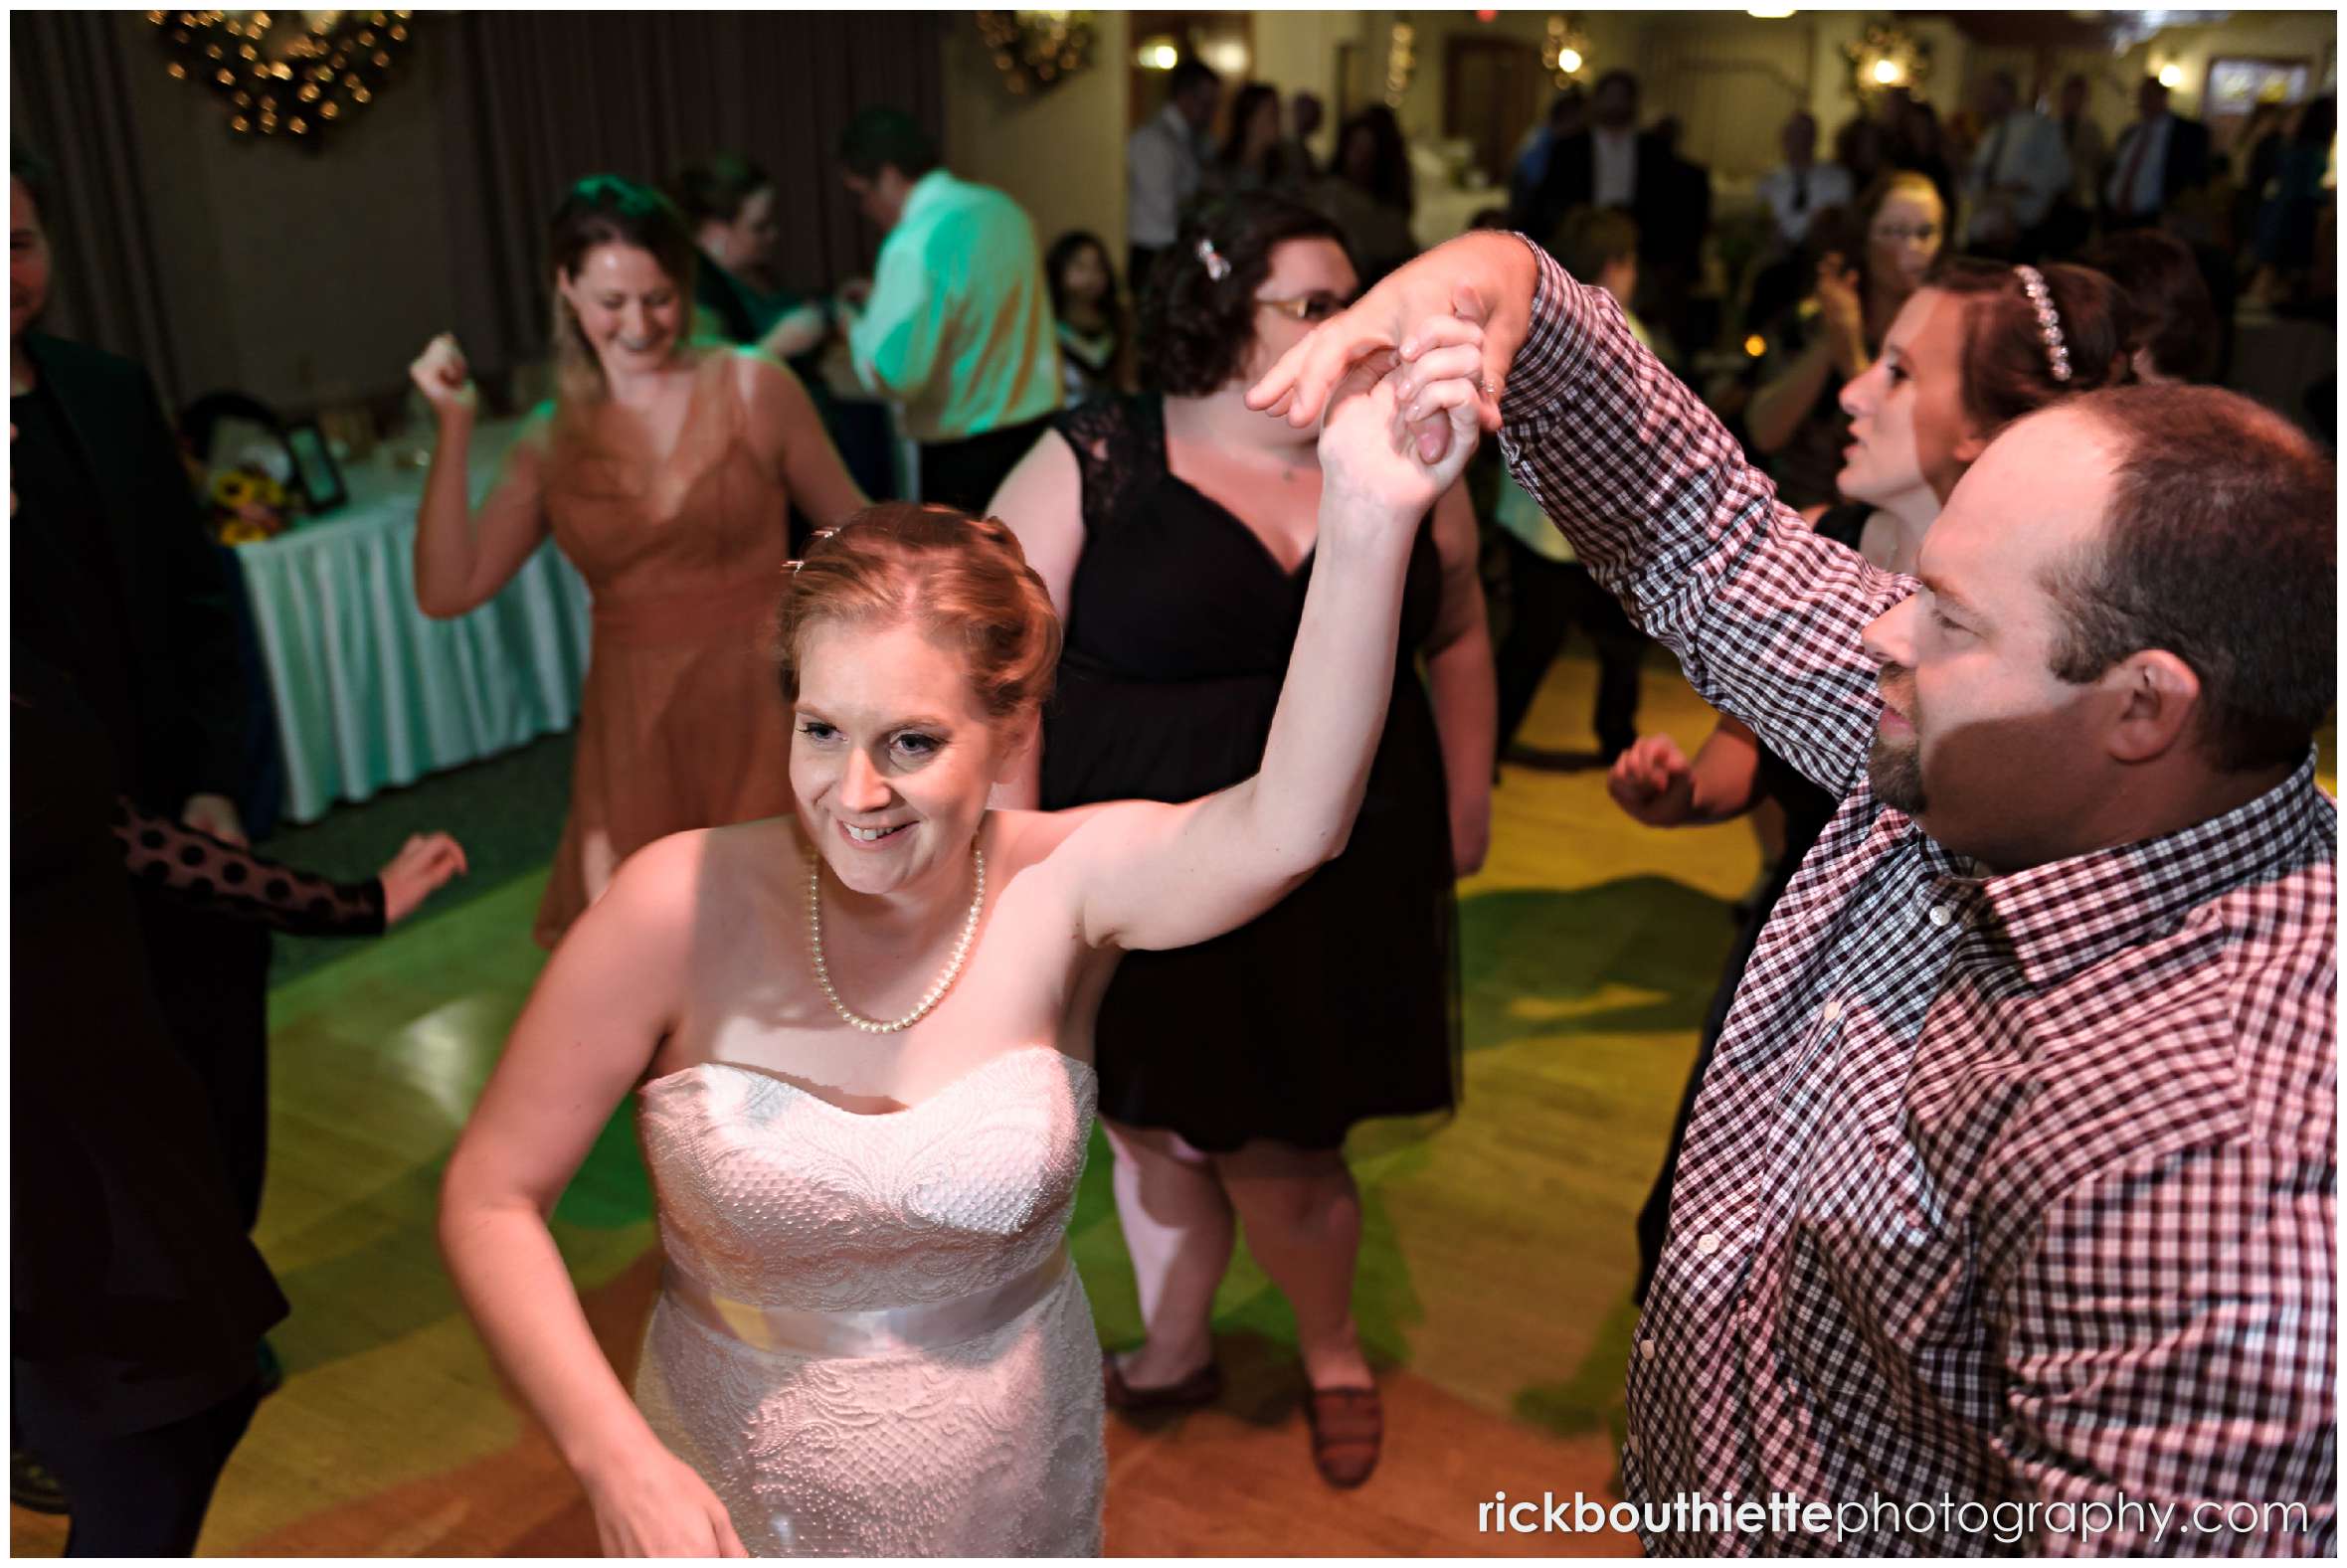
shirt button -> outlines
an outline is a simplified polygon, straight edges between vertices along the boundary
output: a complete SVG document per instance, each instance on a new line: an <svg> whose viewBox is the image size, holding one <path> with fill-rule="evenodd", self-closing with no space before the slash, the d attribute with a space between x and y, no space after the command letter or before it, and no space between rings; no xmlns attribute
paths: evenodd
<svg viewBox="0 0 2347 1568"><path fill-rule="evenodd" d="M1837 998L1826 1001L1820 1011L1821 1020L1829 1025L1839 1022L1844 1010L1842 1001Z"/></svg>
<svg viewBox="0 0 2347 1568"><path fill-rule="evenodd" d="M1932 925L1939 928L1946 928L1956 919L1953 905L1941 904L1932 907L1929 913L1929 919Z"/></svg>
<svg viewBox="0 0 2347 1568"><path fill-rule="evenodd" d="M1650 1362L1656 1359L1659 1352L1657 1341L1654 1337L1650 1336L1641 1341L1639 1347L1640 1354L1643 1359Z"/></svg>
<svg viewBox="0 0 2347 1568"><path fill-rule="evenodd" d="M1720 1246L1720 1237L1715 1233L1706 1233L1697 1238L1694 1245L1698 1255L1708 1257L1716 1253Z"/></svg>

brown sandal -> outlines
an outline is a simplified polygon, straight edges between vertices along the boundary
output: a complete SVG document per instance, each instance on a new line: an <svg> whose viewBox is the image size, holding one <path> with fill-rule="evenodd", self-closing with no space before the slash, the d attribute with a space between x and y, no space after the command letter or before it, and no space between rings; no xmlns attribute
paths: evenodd
<svg viewBox="0 0 2347 1568"><path fill-rule="evenodd" d="M1218 1365L1212 1360L1174 1384L1134 1386L1126 1381L1111 1351L1102 1350L1104 1401L1109 1408L1124 1411L1195 1407L1211 1403L1221 1394L1222 1382Z"/></svg>
<svg viewBox="0 0 2347 1568"><path fill-rule="evenodd" d="M1349 1488L1360 1485L1374 1470L1381 1450L1382 1414L1378 1392L1372 1387L1360 1388L1309 1389L1307 1405L1314 1462L1325 1480L1334 1486Z"/></svg>

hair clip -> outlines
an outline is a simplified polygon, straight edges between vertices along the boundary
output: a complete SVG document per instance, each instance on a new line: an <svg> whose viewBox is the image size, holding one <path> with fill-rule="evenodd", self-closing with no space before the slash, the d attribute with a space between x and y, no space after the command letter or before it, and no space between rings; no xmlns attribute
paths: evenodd
<svg viewBox="0 0 2347 1568"><path fill-rule="evenodd" d="M1210 279L1219 282L1228 277L1231 271L1231 263L1217 252L1210 238L1201 237L1196 244L1196 255L1204 266Z"/></svg>
<svg viewBox="0 0 2347 1568"><path fill-rule="evenodd" d="M834 535L840 531L837 527L826 527L813 531L810 537L808 547L811 552L815 544ZM786 562L795 578L806 563L805 558L800 558Z"/></svg>
<svg viewBox="0 0 2347 1568"><path fill-rule="evenodd" d="M2035 310L2049 359L2052 377L2058 382L2067 383L2072 379L2072 369L2059 315L2044 276L2036 267L2021 263L2014 268Z"/></svg>

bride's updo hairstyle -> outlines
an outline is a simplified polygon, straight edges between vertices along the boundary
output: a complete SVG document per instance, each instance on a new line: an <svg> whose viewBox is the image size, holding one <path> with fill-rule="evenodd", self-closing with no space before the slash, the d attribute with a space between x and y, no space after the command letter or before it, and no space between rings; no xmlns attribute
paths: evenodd
<svg viewBox="0 0 2347 1568"><path fill-rule="evenodd" d="M778 619L780 678L786 703L798 701L800 643L809 626L826 621L882 626L908 620L942 647L960 650L979 702L992 721L1020 720L1036 712L1049 694L1060 651L1062 630L1042 580L1027 564L1015 534L997 519L977 519L948 506L887 501L858 511L836 529L816 536L793 570Z"/></svg>

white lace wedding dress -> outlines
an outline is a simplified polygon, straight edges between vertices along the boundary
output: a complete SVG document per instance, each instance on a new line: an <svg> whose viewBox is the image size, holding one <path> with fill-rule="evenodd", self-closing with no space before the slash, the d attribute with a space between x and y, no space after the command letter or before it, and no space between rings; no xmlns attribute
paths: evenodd
<svg viewBox="0 0 2347 1568"><path fill-rule="evenodd" d="M752 1555L1097 1555L1106 1465L1099 1351L1087 1300L1063 1245L1096 1106L1092 1069L1045 1045L994 1056L933 1096L887 1116L852 1115L781 1078L729 1063L701 1064L644 1085L638 1123L657 1197L668 1275L649 1326L634 1395L656 1434L712 1485Z"/></svg>

